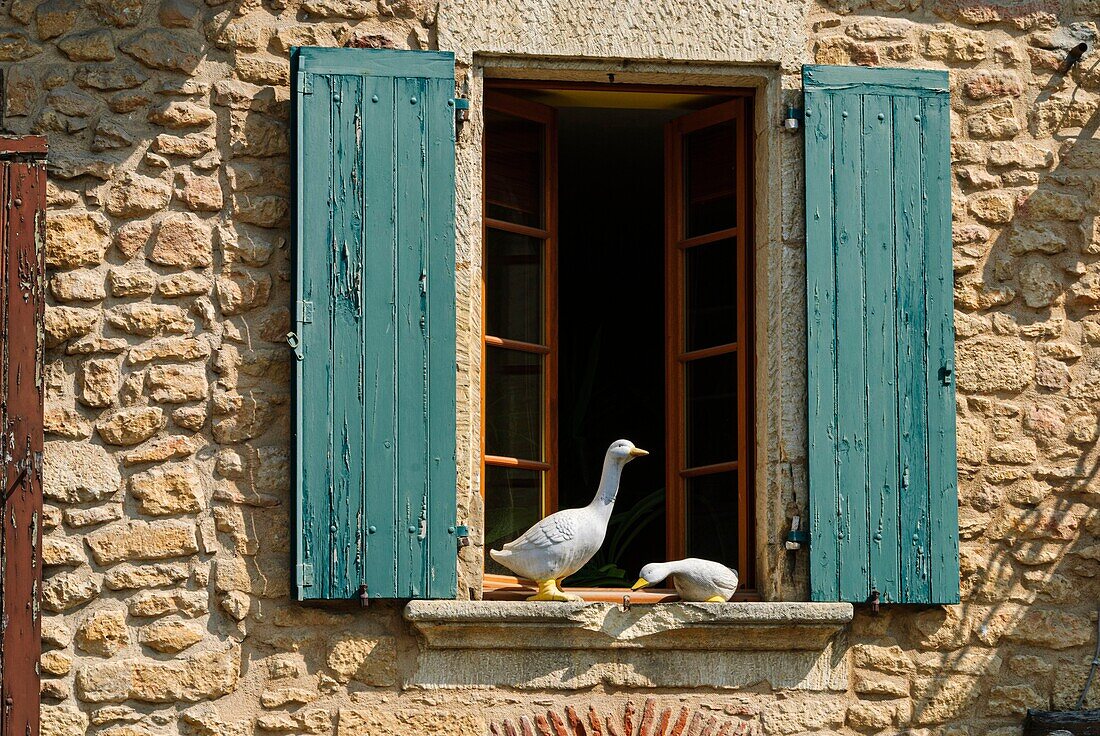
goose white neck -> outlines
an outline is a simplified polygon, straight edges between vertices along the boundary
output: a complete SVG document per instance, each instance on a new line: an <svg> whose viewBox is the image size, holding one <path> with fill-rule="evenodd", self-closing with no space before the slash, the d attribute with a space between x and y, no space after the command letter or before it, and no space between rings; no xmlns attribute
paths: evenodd
<svg viewBox="0 0 1100 736"><path fill-rule="evenodd" d="M609 515L614 504L619 487L623 463L609 453L605 457L598 490L590 506Z"/></svg>

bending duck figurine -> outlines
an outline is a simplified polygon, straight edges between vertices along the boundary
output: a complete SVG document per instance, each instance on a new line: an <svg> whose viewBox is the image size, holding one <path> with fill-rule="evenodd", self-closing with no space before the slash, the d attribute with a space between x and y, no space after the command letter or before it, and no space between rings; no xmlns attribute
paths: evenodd
<svg viewBox="0 0 1100 736"><path fill-rule="evenodd" d="M717 562L696 558L687 558L682 560L647 564L640 570L640 578L631 588L635 590L657 584L672 575L674 586L682 600L694 602L725 602L731 599L738 587L738 576L737 572Z"/></svg>
<svg viewBox="0 0 1100 736"><path fill-rule="evenodd" d="M618 440L610 445L605 456L599 487L592 502L586 507L559 511L544 518L516 539L504 545L502 550L489 550L492 558L521 577L535 581L539 591L527 599L534 601L580 601L579 596L562 592L559 584L561 580L578 571L592 558L602 545L618 491L621 473L627 462L650 453L636 447L629 440Z"/></svg>

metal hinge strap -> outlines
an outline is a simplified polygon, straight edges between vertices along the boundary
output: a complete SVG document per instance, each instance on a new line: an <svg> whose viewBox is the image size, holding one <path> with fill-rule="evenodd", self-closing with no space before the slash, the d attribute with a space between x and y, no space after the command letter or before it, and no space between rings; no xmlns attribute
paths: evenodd
<svg viewBox="0 0 1100 736"><path fill-rule="evenodd" d="M300 300L296 302L297 310L297 322L301 324L308 324L313 322L314 316L314 305L312 301L306 300Z"/></svg>
<svg viewBox="0 0 1100 736"><path fill-rule="evenodd" d="M314 574L313 565L307 563L305 564L298 564L296 570L297 585L300 587L311 587L314 583Z"/></svg>
<svg viewBox="0 0 1100 736"><path fill-rule="evenodd" d="M313 93L313 74L306 72L301 72L298 76L298 87L297 91L302 94L308 95Z"/></svg>

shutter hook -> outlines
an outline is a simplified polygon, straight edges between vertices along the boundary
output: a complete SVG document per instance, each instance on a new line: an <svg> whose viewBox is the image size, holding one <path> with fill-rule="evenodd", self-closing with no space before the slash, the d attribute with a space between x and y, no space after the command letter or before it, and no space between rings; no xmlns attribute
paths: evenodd
<svg viewBox="0 0 1100 736"><path fill-rule="evenodd" d="M294 332L289 332L286 336L286 341L293 351L297 361L301 361L305 358L300 348L301 346L301 341L299 336Z"/></svg>
<svg viewBox="0 0 1100 736"><path fill-rule="evenodd" d="M361 607L365 608L369 607L369 602L368 587L365 583L360 586L359 591L359 602Z"/></svg>
<svg viewBox="0 0 1100 736"><path fill-rule="evenodd" d="M879 613L880 605L880 592L876 589L872 589L868 598L868 601L871 605L872 613L876 614Z"/></svg>

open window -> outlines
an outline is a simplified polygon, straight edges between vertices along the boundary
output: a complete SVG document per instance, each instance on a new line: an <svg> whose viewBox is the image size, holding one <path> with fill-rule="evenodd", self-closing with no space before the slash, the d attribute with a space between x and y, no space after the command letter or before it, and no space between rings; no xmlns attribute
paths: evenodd
<svg viewBox="0 0 1100 736"><path fill-rule="evenodd" d="M589 503L595 490L604 453L610 442L624 436L652 454L627 467L603 548L586 567L565 581L566 587L618 599L644 563L693 556L718 560L740 571L740 598L752 597L755 588L752 519L752 383L750 179L751 97L745 91L624 85L535 84L511 80L489 80L484 113L483 484L486 548L498 548L548 513ZM518 581L486 555L486 595L519 595ZM633 599L663 598L661 591Z"/></svg>

